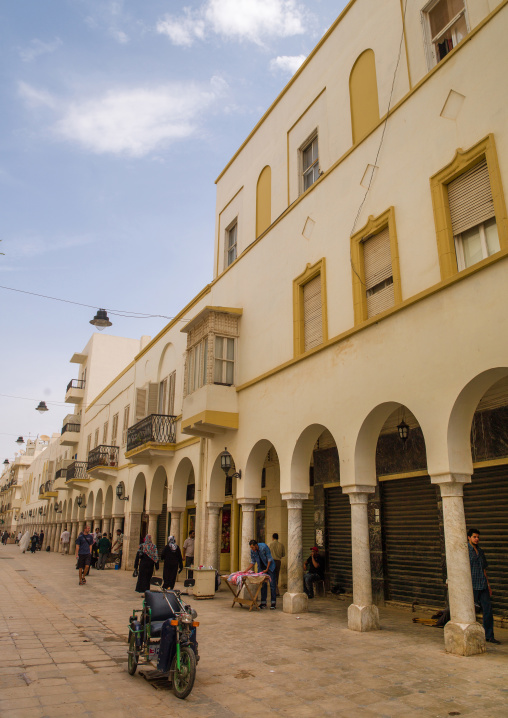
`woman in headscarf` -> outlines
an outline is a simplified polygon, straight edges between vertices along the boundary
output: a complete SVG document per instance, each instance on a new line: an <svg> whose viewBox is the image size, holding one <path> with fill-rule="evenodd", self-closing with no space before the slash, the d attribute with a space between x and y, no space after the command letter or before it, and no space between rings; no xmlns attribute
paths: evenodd
<svg viewBox="0 0 508 718"><path fill-rule="evenodd" d="M163 588L172 590L175 584L178 571L183 569L183 562L180 548L176 543L175 536L169 536L167 545L164 548L161 553L161 559L164 563L163 572Z"/></svg>
<svg viewBox="0 0 508 718"><path fill-rule="evenodd" d="M22 553L25 553L28 548L30 541L30 536L28 530L26 530L19 542L19 548L21 549Z"/></svg>
<svg viewBox="0 0 508 718"><path fill-rule="evenodd" d="M157 571L159 567L157 547L153 544L151 535L147 535L144 541L140 546L137 554L134 566L135 571L139 569L138 578L135 590L141 594L150 589L150 580L154 571L154 567Z"/></svg>

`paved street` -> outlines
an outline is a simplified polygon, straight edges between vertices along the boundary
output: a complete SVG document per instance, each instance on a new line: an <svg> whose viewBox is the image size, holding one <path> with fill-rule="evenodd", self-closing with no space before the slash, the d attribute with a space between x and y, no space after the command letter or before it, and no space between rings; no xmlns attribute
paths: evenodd
<svg viewBox="0 0 508 718"><path fill-rule="evenodd" d="M73 558L43 553L22 555L16 546L0 547L0 718L52 718L58 716L114 718L249 716L271 713L282 716L336 716L345 718L478 716L497 718L508 715L508 630L496 630L502 646L488 646L488 654L467 659L444 654L441 630L411 623L411 612L381 609L382 631L361 635L346 630L346 602L334 599L314 599L310 612L300 617L285 615L282 610L250 613L245 609L231 609L230 595L223 587L214 600L192 602L200 615L199 646L201 658L193 693L182 702L169 690L154 688L137 673L133 678L126 673L126 628L129 611L142 605L130 573L119 571L93 572L86 586L79 587Z"/></svg>

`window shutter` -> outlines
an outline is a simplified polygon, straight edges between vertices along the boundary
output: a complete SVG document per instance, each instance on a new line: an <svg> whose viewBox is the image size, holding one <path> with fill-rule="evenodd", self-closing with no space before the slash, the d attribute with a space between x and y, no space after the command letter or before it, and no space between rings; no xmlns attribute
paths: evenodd
<svg viewBox="0 0 508 718"><path fill-rule="evenodd" d="M367 291L392 276L391 252L390 247L390 240L388 226L376 234L363 241L365 281Z"/></svg>
<svg viewBox="0 0 508 718"><path fill-rule="evenodd" d="M483 161L451 182L448 186L448 194L453 234L455 236L495 216L487 164L486 160Z"/></svg>
<svg viewBox="0 0 508 718"><path fill-rule="evenodd" d="M49 480L50 480L54 479L55 467L55 462L53 461L49 461L48 466L48 474L47 476Z"/></svg>
<svg viewBox="0 0 508 718"><path fill-rule="evenodd" d="M146 417L146 389L141 388L137 388L136 391L135 419L135 423Z"/></svg>
<svg viewBox="0 0 508 718"><path fill-rule="evenodd" d="M176 373L175 371L170 374L169 379L168 405L168 415L174 415L175 390L176 378Z"/></svg>
<svg viewBox="0 0 508 718"><path fill-rule="evenodd" d="M304 350L307 351L323 343L322 311L321 290L321 276L320 274L303 286L303 303L304 325Z"/></svg>
<svg viewBox="0 0 508 718"><path fill-rule="evenodd" d="M148 397L147 416L153 414L157 414L158 408L158 387L157 383L149 383L148 388Z"/></svg>
<svg viewBox="0 0 508 718"><path fill-rule="evenodd" d="M367 314L369 318L376 315L389 308L394 306L395 302L394 295L394 285L392 283L382 289L367 297Z"/></svg>
<svg viewBox="0 0 508 718"><path fill-rule="evenodd" d="M158 413L164 416L167 412L167 408L168 386L168 376L160 383L159 388L159 402Z"/></svg>
<svg viewBox="0 0 508 718"><path fill-rule="evenodd" d="M118 425L118 414L113 415L112 428L111 445L115 446L117 441Z"/></svg>
<svg viewBox="0 0 508 718"><path fill-rule="evenodd" d="M123 425L122 434L122 446L126 445L127 440L127 436L129 423L129 413L130 407L128 404L124 409Z"/></svg>

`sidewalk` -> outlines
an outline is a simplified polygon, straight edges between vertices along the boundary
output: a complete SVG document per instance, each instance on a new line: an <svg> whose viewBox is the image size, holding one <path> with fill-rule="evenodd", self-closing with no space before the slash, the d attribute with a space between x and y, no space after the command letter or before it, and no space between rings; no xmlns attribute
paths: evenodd
<svg viewBox="0 0 508 718"><path fill-rule="evenodd" d="M133 678L126 673L127 622L131 609L141 607L141 599L134 591L135 581L129 572L109 570L101 572L93 571L85 586L79 586L73 557L50 553L22 554L16 546L0 547L0 718L80 718L170 718L254 716L270 713L295 718L330 716L341 718L418 717L422 718L456 716L495 718L508 715L508 630L495 630L502 646L488 646L487 655L465 658L444 654L442 630L411 623L411 613L390 608L380 609L382 631L360 634L347 630L346 602L319 598L311 602L311 612L300 617L283 614L281 610L250 613L245 609L231 608L231 595L223 587L213 600L191 602L198 612L200 661L194 690L186 701L179 701L170 690L156 690L137 673Z"/></svg>

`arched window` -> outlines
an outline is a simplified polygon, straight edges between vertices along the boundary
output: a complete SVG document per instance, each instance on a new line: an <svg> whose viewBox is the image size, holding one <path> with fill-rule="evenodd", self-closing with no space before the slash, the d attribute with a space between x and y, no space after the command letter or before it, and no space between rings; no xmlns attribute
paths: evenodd
<svg viewBox="0 0 508 718"><path fill-rule="evenodd" d="M265 166L258 179L256 197L256 237L260 236L271 224L271 170L270 166Z"/></svg>
<svg viewBox="0 0 508 718"><path fill-rule="evenodd" d="M379 121L379 111L378 94L374 52L369 48L358 57L352 69L349 81L353 145L361 140Z"/></svg>

